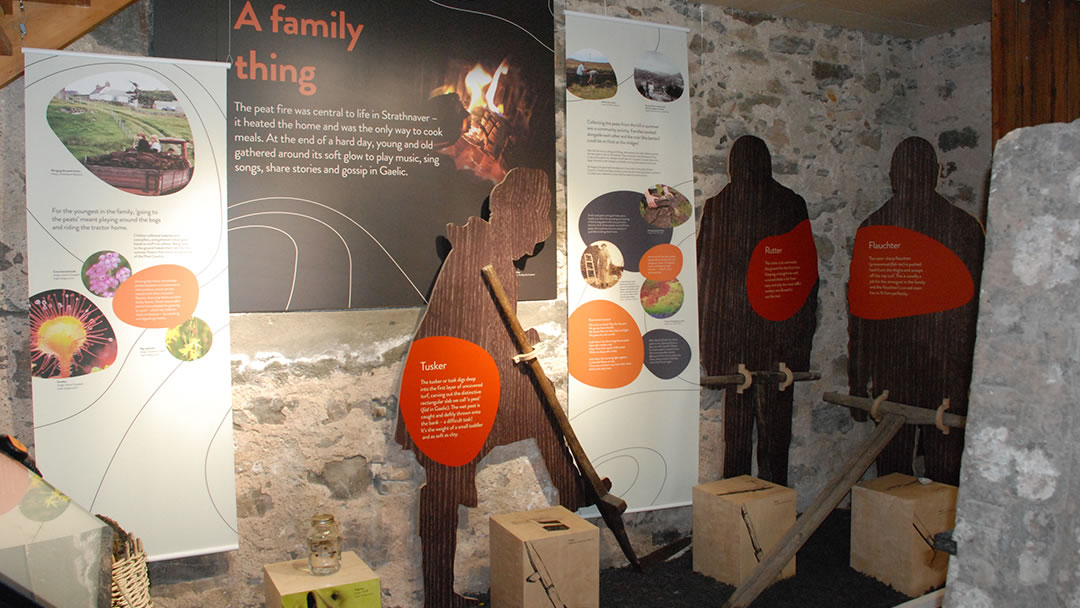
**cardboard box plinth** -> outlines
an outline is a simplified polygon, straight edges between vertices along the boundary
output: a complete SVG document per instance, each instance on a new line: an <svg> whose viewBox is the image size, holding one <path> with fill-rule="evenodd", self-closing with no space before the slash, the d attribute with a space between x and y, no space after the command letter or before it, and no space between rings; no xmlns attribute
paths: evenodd
<svg viewBox="0 0 1080 608"><path fill-rule="evenodd" d="M267 608L308 608L307 594L310 592L324 600L324 605L341 605L340 597L348 598L348 606L358 608L381 608L381 592L379 578L353 551L344 551L342 555L342 567L337 573L324 576L317 576L310 573L307 560L303 559L264 565L264 594ZM330 599L335 593L337 600Z"/></svg>
<svg viewBox="0 0 1080 608"><path fill-rule="evenodd" d="M556 506L537 510L494 515L490 520L491 602L497 608L517 608L550 607L553 603L578 608L595 608L599 606L599 531L597 527L561 506Z"/></svg>
<svg viewBox="0 0 1080 608"><path fill-rule="evenodd" d="M935 482L923 483L911 476L895 473L857 484L852 491L851 536L850 564L853 569L873 577L909 596L918 596L945 583L949 556L932 548L934 534L954 528L957 487Z"/></svg>
<svg viewBox="0 0 1080 608"><path fill-rule="evenodd" d="M747 579L765 555L796 522L796 490L745 475L698 485L693 488L693 570L727 584L738 586ZM777 576L777 580L794 576L797 569L794 557Z"/></svg>

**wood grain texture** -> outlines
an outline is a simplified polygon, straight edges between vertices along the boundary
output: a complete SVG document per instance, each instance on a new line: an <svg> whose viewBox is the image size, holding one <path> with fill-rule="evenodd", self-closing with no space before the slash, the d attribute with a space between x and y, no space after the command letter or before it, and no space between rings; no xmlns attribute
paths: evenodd
<svg viewBox="0 0 1080 608"><path fill-rule="evenodd" d="M548 177L542 170L515 168L490 194L490 220L471 217L465 226L447 225L447 234L452 247L438 275L426 313L420 323L415 339L433 336L451 336L467 340L484 348L495 360L501 382L499 407L491 433L476 459L461 467L444 466L427 457L412 441L400 415L395 438L404 448L413 450L427 474L427 482L420 490L419 533L422 543L425 608L445 608L472 605L453 590L458 505L476 506L478 499L474 480L477 463L494 447L534 437L562 505L573 511L583 504L584 490L571 456L562 441L555 419L544 409L536 380L527 368L511 361L519 351L480 272L486 264L494 266L510 302L516 307L518 290L514 261L532 253L536 245L544 241L550 233L549 207L551 203Z"/></svg>
<svg viewBox="0 0 1080 608"><path fill-rule="evenodd" d="M24 12L20 13L15 3L13 14L0 15L0 28L13 45L12 55L0 56L0 86L4 86L22 74L24 63L22 47L53 49L62 49L136 0L84 0L56 3L45 0L41 2L26 0ZM20 22L25 23L27 30L26 39L21 38L18 27Z"/></svg>
<svg viewBox="0 0 1080 608"><path fill-rule="evenodd" d="M995 142L1008 132L1016 128L1052 122L1069 122L1080 117L1080 3L1075 0L994 0L991 26L993 138Z"/></svg>
<svg viewBox="0 0 1080 608"><path fill-rule="evenodd" d="M740 585L721 608L747 608L776 577L843 498L848 494L881 450L897 432L906 427L904 417L896 414L886 413L873 432L844 463L811 504L788 531L766 554L747 580Z"/></svg>
<svg viewBox="0 0 1080 608"><path fill-rule="evenodd" d="M798 373L809 369L811 345L816 325L817 283L800 310L785 321L769 321L756 313L750 303L747 288L747 271L754 249L762 239L789 232L809 217L804 199L772 179L771 156L765 143L757 137L744 136L732 145L729 163L730 183L718 194L705 202L697 239L700 339L700 358L708 376L735 374L741 362L751 371L777 370L781 361ZM758 469L771 471L770 481L786 486L791 426L793 388L781 392L771 383L740 394L726 389L724 401L724 478L751 473L752 437L755 415L755 389L763 392L768 462Z"/></svg>
<svg viewBox="0 0 1080 608"><path fill-rule="evenodd" d="M933 238L958 256L971 274L976 294L965 305L941 312L881 320L869 320L849 315L849 389L852 396L873 397L888 389L890 401L936 410L946 397L950 399L949 414L966 415L974 346L985 235L982 227L976 219L951 203L935 191L940 168L933 146L925 139L913 137L900 142L893 154L891 176L894 195L862 223L861 227L884 225L905 228ZM964 432L960 429L946 436L931 426L922 428L921 441L925 452L927 477L953 486L958 483ZM912 453L916 437L916 427L908 424L883 451L878 460L878 475L896 472L912 474ZM865 421L865 414L859 412L856 418Z"/></svg>

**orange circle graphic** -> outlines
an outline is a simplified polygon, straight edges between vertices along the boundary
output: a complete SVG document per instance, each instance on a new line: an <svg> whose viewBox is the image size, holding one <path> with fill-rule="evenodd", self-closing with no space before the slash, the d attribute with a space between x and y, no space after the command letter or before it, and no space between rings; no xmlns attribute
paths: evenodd
<svg viewBox="0 0 1080 608"><path fill-rule="evenodd" d="M569 373L584 384L600 388L617 388L625 386L634 381L640 373L644 363L644 345L640 330L632 316L623 308L609 301L597 300L585 303L570 315L568 327L569 349Z"/></svg>

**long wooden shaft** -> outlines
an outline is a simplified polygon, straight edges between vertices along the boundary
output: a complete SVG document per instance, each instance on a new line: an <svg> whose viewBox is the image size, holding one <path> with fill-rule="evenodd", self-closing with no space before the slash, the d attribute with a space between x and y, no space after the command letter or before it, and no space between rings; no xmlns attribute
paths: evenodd
<svg viewBox="0 0 1080 608"><path fill-rule="evenodd" d="M758 477L771 482L777 481L771 469L770 458L770 434L767 422L766 411L766 387L756 383L752 388L754 394L755 408L755 419L757 430L757 453Z"/></svg>
<svg viewBox="0 0 1080 608"><path fill-rule="evenodd" d="M858 480L889 442L907 422L902 415L886 413L871 435L847 461L793 526L766 555L750 575L721 608L746 608L771 583Z"/></svg>
<svg viewBox="0 0 1080 608"><path fill-rule="evenodd" d="M730 375L706 376L701 376L699 383L703 386L718 386L730 384L742 384L746 379L740 374L732 374ZM778 382L784 382L786 378L784 373L777 371L755 371L750 373L755 381ZM794 382L819 380L821 377L820 373L814 372L792 372Z"/></svg>
<svg viewBox="0 0 1080 608"><path fill-rule="evenodd" d="M631 565L641 571L641 565L628 538L621 516L627 507L625 501L610 493L590 461L557 397L554 387L546 375L540 362L535 357L527 361L539 385L548 410L554 416L569 449L580 471L595 495L597 507ZM504 319L521 353L527 355L534 351L493 266L487 265L480 270L489 285Z"/></svg>
<svg viewBox="0 0 1080 608"><path fill-rule="evenodd" d="M878 409L879 413L891 413L904 416L910 424L919 424L932 425L936 423L936 410L912 406L896 402L882 401ZM832 392L823 393L822 399L827 402L869 412L873 409L873 399L858 397ZM967 417L946 412L942 416L942 423L948 427L957 428L965 428Z"/></svg>

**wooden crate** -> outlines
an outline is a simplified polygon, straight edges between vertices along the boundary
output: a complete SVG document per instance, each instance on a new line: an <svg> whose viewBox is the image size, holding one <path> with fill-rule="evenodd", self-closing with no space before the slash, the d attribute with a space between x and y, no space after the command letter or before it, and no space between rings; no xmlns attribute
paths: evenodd
<svg viewBox="0 0 1080 608"><path fill-rule="evenodd" d="M597 527L560 506L530 511L493 515L490 521L491 601L497 608L523 608L561 606L577 608L595 608L599 606L599 532Z"/></svg>
<svg viewBox="0 0 1080 608"><path fill-rule="evenodd" d="M381 608L380 579L353 551L344 551L342 555L342 567L337 573L318 577L309 572L307 558L264 565L264 593L267 608L306 608L312 605L344 605L356 608Z"/></svg>
<svg viewBox="0 0 1080 608"><path fill-rule="evenodd" d="M945 583L949 556L932 548L934 534L954 528L957 487L935 482L923 483L908 475L895 473L857 484L852 491L850 564L853 569L873 577L909 596L918 596Z"/></svg>
<svg viewBox="0 0 1080 608"><path fill-rule="evenodd" d="M746 475L698 485L693 488L693 570L725 583L737 586L746 580L768 550L774 546L796 521L796 494L795 490ZM777 576L777 580L794 576L797 569L794 557Z"/></svg>

